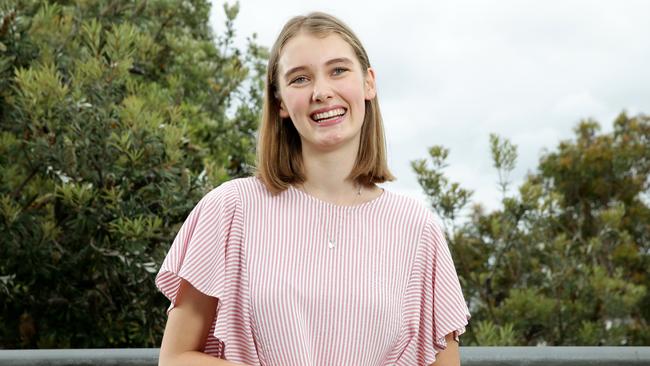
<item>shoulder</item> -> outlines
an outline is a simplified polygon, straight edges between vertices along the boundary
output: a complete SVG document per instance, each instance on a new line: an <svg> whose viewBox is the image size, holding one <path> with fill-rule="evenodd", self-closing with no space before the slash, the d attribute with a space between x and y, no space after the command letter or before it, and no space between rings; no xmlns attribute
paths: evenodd
<svg viewBox="0 0 650 366"><path fill-rule="evenodd" d="M391 215L397 215L407 217L410 225L414 225L416 231L420 233L420 242L436 243L445 242L443 231L440 225L440 222L436 214L421 200L398 193L390 192L387 189L386 193L389 195L387 200L387 210L391 212Z"/></svg>
<svg viewBox="0 0 650 366"><path fill-rule="evenodd" d="M252 200L258 200L262 198L271 196L271 194L257 177L246 177L242 178L235 178L224 182L213 189L203 197L204 204L223 204L240 206Z"/></svg>
<svg viewBox="0 0 650 366"><path fill-rule="evenodd" d="M208 192L201 200L200 205L209 205L229 203L235 203L240 200L239 193L236 185L233 180L229 180L222 183Z"/></svg>
<svg viewBox="0 0 650 366"><path fill-rule="evenodd" d="M227 197L234 196L240 198L243 191L249 191L253 188L258 185L259 180L254 177L247 177L243 178L235 178L224 182L219 185L206 194L204 198L211 199L218 199L225 196Z"/></svg>
<svg viewBox="0 0 650 366"><path fill-rule="evenodd" d="M437 221L434 213L428 208L424 202L415 198L403 194L390 191L385 188L385 193L387 196L385 201L385 209L389 210L391 214L408 216L415 222L422 226L431 224Z"/></svg>

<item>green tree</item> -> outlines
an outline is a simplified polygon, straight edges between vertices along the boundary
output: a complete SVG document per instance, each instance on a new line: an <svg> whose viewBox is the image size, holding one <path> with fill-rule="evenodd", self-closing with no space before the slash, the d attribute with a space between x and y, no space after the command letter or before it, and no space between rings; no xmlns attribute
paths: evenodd
<svg viewBox="0 0 650 366"><path fill-rule="evenodd" d="M233 47L234 23L239 5L224 5L228 21L217 37L208 26L210 4L204 0L121 1L105 0L43 2L31 0L2 2L0 6L0 233L0 348L145 347L158 345L164 324L167 301L155 289L153 278L178 228L197 200L211 188L229 178L249 174L254 155L254 135L261 106L260 95L266 50L250 39L246 51Z"/></svg>
<svg viewBox="0 0 650 366"><path fill-rule="evenodd" d="M430 160L413 161L412 165L423 188L430 198L432 208L441 216L473 319L467 338L472 345L650 345L650 211L648 195L650 186L650 117L643 115L629 117L624 113L616 118L612 133L599 133L599 124L592 120L582 121L575 129L575 139L561 142L556 149L543 155L536 172L529 175L516 194L508 195L509 176L515 165L517 147L495 135L490 136L492 157L499 174L499 185L503 195L500 209L488 213L479 203L471 206L468 220L462 220L462 214L471 198L471 193L448 181L443 172L447 150L441 147L430 148Z"/></svg>

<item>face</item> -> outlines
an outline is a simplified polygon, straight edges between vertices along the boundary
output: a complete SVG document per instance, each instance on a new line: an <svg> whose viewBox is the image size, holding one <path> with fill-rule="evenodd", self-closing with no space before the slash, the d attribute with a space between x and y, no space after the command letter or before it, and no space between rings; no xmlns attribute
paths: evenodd
<svg viewBox="0 0 650 366"><path fill-rule="evenodd" d="M323 38L301 32L286 43L278 59L278 86L281 105L279 114L283 118L290 118L301 137L303 152L311 148L317 150L332 150L350 144L358 145L365 114L365 101L375 98L375 82L374 71L370 68L363 70L351 46L335 33Z"/></svg>

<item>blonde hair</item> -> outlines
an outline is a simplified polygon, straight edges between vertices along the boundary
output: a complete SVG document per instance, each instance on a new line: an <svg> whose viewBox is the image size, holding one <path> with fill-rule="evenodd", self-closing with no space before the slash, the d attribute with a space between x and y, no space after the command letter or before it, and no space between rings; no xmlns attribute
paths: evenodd
<svg viewBox="0 0 650 366"><path fill-rule="evenodd" d="M365 75L370 64L367 54L360 41L348 26L333 16L320 12L314 12L304 16L296 16L289 20L284 26L272 48L269 56L261 124L258 137L256 174L272 193L278 193L288 188L291 184L304 182L306 178L303 165L300 135L292 123L283 123L280 113L279 89L277 84L278 74L278 61L283 48L289 40L301 32L323 37L333 34L337 34L352 47ZM387 167L386 148L383 124L377 96L365 102L365 115L361 132L359 149L355 165L348 178L365 186L395 180Z"/></svg>

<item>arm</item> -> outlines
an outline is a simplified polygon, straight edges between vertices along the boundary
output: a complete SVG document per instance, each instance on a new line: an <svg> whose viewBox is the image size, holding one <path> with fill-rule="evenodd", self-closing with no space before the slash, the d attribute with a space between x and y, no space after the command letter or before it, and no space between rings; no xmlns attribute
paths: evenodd
<svg viewBox="0 0 650 366"><path fill-rule="evenodd" d="M196 289L185 280L181 280L176 306L169 313L160 349L159 366L193 365L218 366L233 366L238 365L206 354L199 351L204 348L204 343L215 315L218 299L204 294Z"/></svg>
<svg viewBox="0 0 650 366"><path fill-rule="evenodd" d="M447 347L436 354L436 360L431 366L460 366L459 343L454 339L454 334L450 332L445 338L447 343Z"/></svg>

